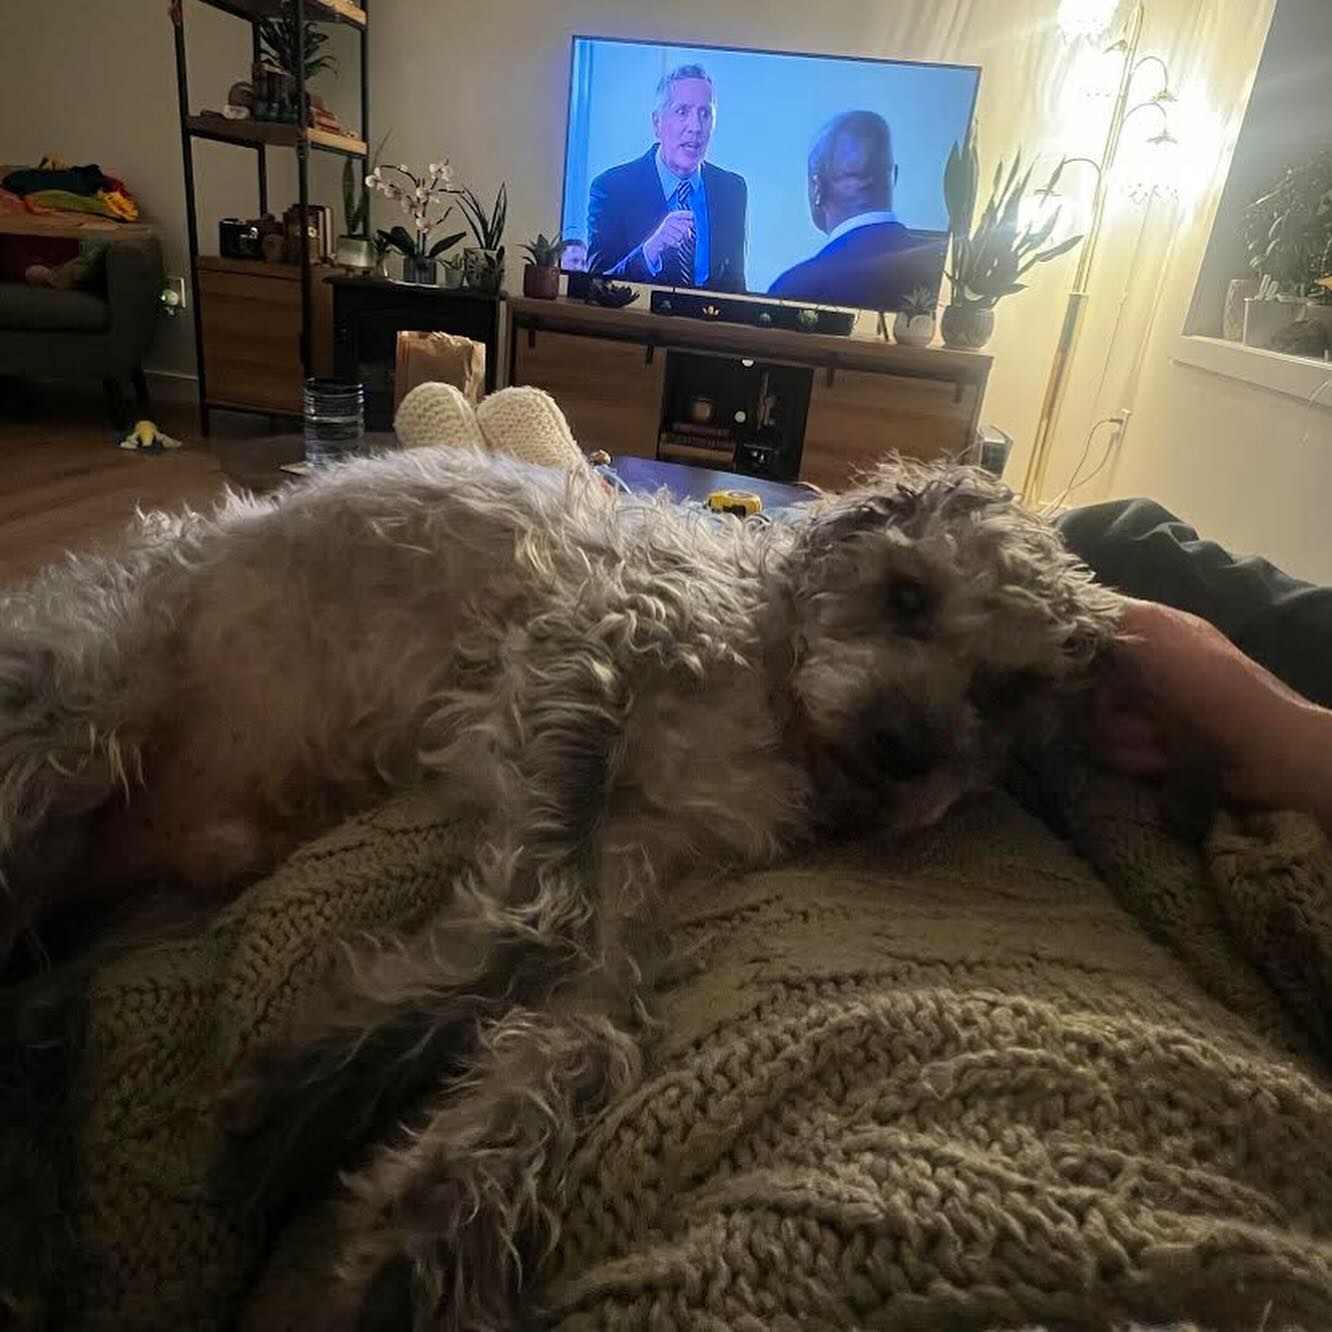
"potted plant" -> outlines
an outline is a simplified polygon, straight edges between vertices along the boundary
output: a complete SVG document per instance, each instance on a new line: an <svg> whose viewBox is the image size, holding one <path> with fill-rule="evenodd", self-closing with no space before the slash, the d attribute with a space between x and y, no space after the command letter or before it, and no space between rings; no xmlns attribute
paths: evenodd
<svg viewBox="0 0 1332 1332"><path fill-rule="evenodd" d="M464 265L462 255L458 254L450 258L439 259L438 264L443 286L447 289L458 289L463 286L464 278Z"/></svg>
<svg viewBox="0 0 1332 1332"><path fill-rule="evenodd" d="M1274 335L1306 313L1306 301L1320 296L1318 283L1332 265L1332 147L1297 166L1288 166L1274 184L1251 203L1245 213L1244 228L1250 268L1259 280L1258 293L1245 301L1244 342L1253 346L1269 346Z"/></svg>
<svg viewBox="0 0 1332 1332"><path fill-rule="evenodd" d="M297 77L298 53L301 47L301 33L295 5L289 0L285 0L277 16L259 19L258 34L261 56L279 70L293 78ZM330 38L316 23L306 20L304 33L305 77L307 82L322 72L337 69L337 59L322 50Z"/></svg>
<svg viewBox="0 0 1332 1332"><path fill-rule="evenodd" d="M345 232L337 238L334 263L349 270L363 273L372 272L377 264L377 249L369 235L369 187L364 179L359 179L353 158L346 158L343 165L342 186ZM372 172L377 168L379 159L388 139L387 134L375 151L370 163Z"/></svg>
<svg viewBox="0 0 1332 1332"><path fill-rule="evenodd" d="M539 233L536 239L523 247L531 260L523 269L523 294L530 298L554 300L559 296L560 272L560 260L566 244L559 234L550 239Z"/></svg>
<svg viewBox="0 0 1332 1332"><path fill-rule="evenodd" d="M418 175L404 165L393 167L377 167L365 178L368 189L378 190L401 207L413 223L413 230L398 225L380 233L388 245L402 253L404 281L435 285L437 258L464 238L465 232L452 233L432 242L432 235L452 213L452 205L439 208L445 197L456 192L451 188L452 169L446 160L430 164L426 174Z"/></svg>
<svg viewBox="0 0 1332 1332"><path fill-rule="evenodd" d="M893 338L898 344L920 347L927 346L933 340L936 331L935 314L938 303L938 292L926 286L918 286L901 300L892 325Z"/></svg>
<svg viewBox="0 0 1332 1332"><path fill-rule="evenodd" d="M475 246L465 247L463 254L466 285L471 289L492 294L500 292L503 284L505 251L502 242L507 216L507 185L502 183L497 193L493 209L488 212L471 189L455 190L461 208L476 242Z"/></svg>
<svg viewBox="0 0 1332 1332"><path fill-rule="evenodd" d="M1020 151L1006 172L1001 161L996 169L991 196L977 220L975 214L979 174L979 162L973 126L962 144L954 144L945 168L944 189L949 218L950 264L947 273L950 284L950 302L942 314L941 329L945 344L954 348L977 349L987 344L994 327L994 308L1003 297L1026 289L1020 279L1035 265L1053 260L1076 246L1083 238L1077 234L1053 245L1048 243L1059 218L1056 210L1039 226L1022 225L1018 218L1028 191L1033 168L1022 171Z"/></svg>
<svg viewBox="0 0 1332 1332"><path fill-rule="evenodd" d="M253 116L258 119L301 124L311 124L311 109L316 106L328 110L321 99L307 88L306 105L302 108L297 106L299 79L298 62L302 44L302 27L293 0L284 0L276 15L260 19L257 27L258 49L252 71ZM322 72L336 70L337 59L323 50L330 37L316 24L308 20L304 24L304 76L307 83Z"/></svg>
<svg viewBox="0 0 1332 1332"><path fill-rule="evenodd" d="M1245 213L1245 235L1250 267L1259 279L1269 278L1278 294L1303 299L1313 294L1317 280L1327 273L1325 265L1332 247L1332 148L1327 148L1299 167L1287 167L1276 183L1251 203Z"/></svg>

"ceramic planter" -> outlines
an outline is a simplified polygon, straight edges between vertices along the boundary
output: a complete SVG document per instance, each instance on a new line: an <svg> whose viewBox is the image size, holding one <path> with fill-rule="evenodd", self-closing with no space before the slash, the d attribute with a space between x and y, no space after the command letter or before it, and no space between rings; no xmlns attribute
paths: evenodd
<svg viewBox="0 0 1332 1332"><path fill-rule="evenodd" d="M978 350L986 345L993 333L995 316L992 308L974 305L949 305L944 309L941 324L941 331L945 345L957 349Z"/></svg>
<svg viewBox="0 0 1332 1332"><path fill-rule="evenodd" d="M909 315L905 312L898 312L895 317L892 328L894 342L908 346L923 347L932 343L936 330L934 314Z"/></svg>
<svg viewBox="0 0 1332 1332"><path fill-rule="evenodd" d="M560 285L560 270L553 266L540 266L528 263L523 269L523 292L526 297L536 299L553 300L558 297Z"/></svg>
<svg viewBox="0 0 1332 1332"><path fill-rule="evenodd" d="M334 259L335 264L352 272L372 272L376 265L376 255L372 244L368 239L343 235L337 238Z"/></svg>
<svg viewBox="0 0 1332 1332"><path fill-rule="evenodd" d="M1245 300L1243 339L1245 345L1258 348L1268 348L1274 335L1283 328L1301 318L1304 312L1305 302L1284 298L1265 300L1250 298Z"/></svg>
<svg viewBox="0 0 1332 1332"><path fill-rule="evenodd" d="M503 249L496 250L470 247L465 249L463 254L466 285L471 290L493 294L498 293L502 287L504 268Z"/></svg>

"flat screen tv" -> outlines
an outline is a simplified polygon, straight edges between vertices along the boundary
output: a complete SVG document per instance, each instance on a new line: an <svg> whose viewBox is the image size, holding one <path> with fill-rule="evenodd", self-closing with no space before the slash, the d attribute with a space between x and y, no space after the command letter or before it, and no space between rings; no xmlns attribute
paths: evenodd
<svg viewBox="0 0 1332 1332"><path fill-rule="evenodd" d="M981 71L971 66L820 56L575 36L573 41L562 221L563 236L571 240L563 265L621 280L854 308L891 309L914 287L939 288L945 258L947 219L942 182L950 147L965 136L972 117Z"/></svg>

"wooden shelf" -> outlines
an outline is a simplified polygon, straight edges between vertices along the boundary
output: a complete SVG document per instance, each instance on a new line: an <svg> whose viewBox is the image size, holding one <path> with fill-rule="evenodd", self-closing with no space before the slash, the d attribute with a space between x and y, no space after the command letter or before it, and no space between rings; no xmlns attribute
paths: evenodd
<svg viewBox="0 0 1332 1332"><path fill-rule="evenodd" d="M348 0L306 0L306 18L316 22L345 23L361 29L366 27L367 18L365 10ZM275 17L281 13L283 6L282 0L202 0L209 6L248 20Z"/></svg>
<svg viewBox="0 0 1332 1332"><path fill-rule="evenodd" d="M193 136L217 141L250 146L261 145L295 147L304 135L311 147L352 157L365 157L368 151L365 141L349 136L338 135L315 128L303 130L297 125L287 123L246 120L230 120L220 114L207 112L188 117L185 124Z"/></svg>

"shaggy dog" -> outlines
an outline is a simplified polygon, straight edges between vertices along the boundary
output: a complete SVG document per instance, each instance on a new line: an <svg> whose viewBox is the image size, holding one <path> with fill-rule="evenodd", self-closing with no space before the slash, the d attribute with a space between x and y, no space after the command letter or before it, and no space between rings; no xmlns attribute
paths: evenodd
<svg viewBox="0 0 1332 1332"><path fill-rule="evenodd" d="M826 831L918 828L996 774L1014 739L1037 737L1113 633L1116 603L998 483L972 469L891 463L859 489L772 526L706 517L662 501L610 497L591 474L569 476L445 448L342 465L273 501L230 500L213 519L153 520L136 545L114 559L77 561L0 600L0 867L6 882L0 945L87 900L132 905L148 885L172 884L175 898L207 906L265 872L297 845L397 788L431 781L446 809L479 821L475 869L433 926L352 960L338 1002L237 1089L224 1111L239 1143L254 1142L248 1184L271 1200L298 1186L316 1142L334 1165L355 1144L383 1140L348 1186L342 1289L364 1324L457 1328L512 1325L522 1270L554 1240L546 1203L581 1121L636 1078L648 974L639 932L661 890L693 868L764 862ZM425 1087L447 1092L405 1135L392 1136L392 1116Z"/></svg>

